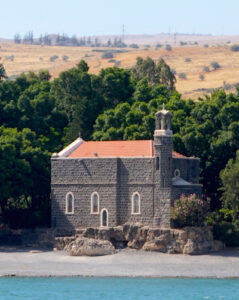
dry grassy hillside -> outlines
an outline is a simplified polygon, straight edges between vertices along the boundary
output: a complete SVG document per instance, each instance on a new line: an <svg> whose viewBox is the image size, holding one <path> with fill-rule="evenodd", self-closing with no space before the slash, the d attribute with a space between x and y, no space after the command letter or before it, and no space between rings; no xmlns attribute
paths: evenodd
<svg viewBox="0 0 239 300"><path fill-rule="evenodd" d="M114 54L114 59L119 66L128 68L134 65L137 56L145 57L149 56L155 59L164 58L171 68L175 69L177 73L177 90L186 98L191 97L195 99L205 93L210 89L221 87L226 84L234 84L239 83L239 52L232 52L229 46L210 46L208 49L197 45L195 46L181 46L173 47L172 51L167 51L164 47L157 50L152 46L147 50L143 47L135 50L131 48L127 52ZM8 76L13 76L30 70L37 71L41 69L48 69L54 78L62 71L71 68L82 59L86 60L92 73L98 73L100 69L115 65L115 62L109 62L109 59L101 59L102 53L92 51L96 48L78 47L66 47L48 46L26 45L16 45L12 43L0 43L0 56L7 72ZM204 66L209 66L211 70L210 63L215 60L222 66L218 70L207 72L203 71ZM187 78L183 79L178 78L178 73L185 73ZM49 61L52 56L58 56L54 61ZM202 73L206 79L202 80L199 77ZM62 56L67 56L68 60L64 61ZM186 57L189 62L185 61Z"/></svg>

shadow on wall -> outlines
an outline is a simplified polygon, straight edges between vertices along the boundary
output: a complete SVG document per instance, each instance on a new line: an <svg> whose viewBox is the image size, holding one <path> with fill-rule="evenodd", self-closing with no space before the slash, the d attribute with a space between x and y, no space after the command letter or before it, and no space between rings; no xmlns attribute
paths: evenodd
<svg viewBox="0 0 239 300"><path fill-rule="evenodd" d="M129 172L124 163L121 159L117 159L117 183L118 181L117 188L116 205L117 213L117 224L123 224L127 222L128 220L128 216L129 206L131 202L127 200L130 199L130 193L128 184L129 178Z"/></svg>
<svg viewBox="0 0 239 300"><path fill-rule="evenodd" d="M71 215L65 214L65 211L62 211L62 210L57 202L55 197L54 192L52 192L51 207L51 226L53 230L55 228L59 230L61 236L62 235L68 236L74 234L75 230L75 226L69 220L69 218L75 218L77 217L73 214Z"/></svg>

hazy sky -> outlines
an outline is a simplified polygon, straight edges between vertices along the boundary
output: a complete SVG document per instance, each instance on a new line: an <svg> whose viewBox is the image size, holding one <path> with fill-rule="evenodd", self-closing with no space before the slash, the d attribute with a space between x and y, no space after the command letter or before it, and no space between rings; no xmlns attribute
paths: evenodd
<svg viewBox="0 0 239 300"><path fill-rule="evenodd" d="M78 36L89 35L120 34L123 23L126 27L126 34L154 34L162 32L171 32L225 34L239 34L239 0L163 0L96 0L0 0L0 37L5 38L12 38L17 31L22 34L30 30L37 36L41 33L66 33L70 35L75 34Z"/></svg>

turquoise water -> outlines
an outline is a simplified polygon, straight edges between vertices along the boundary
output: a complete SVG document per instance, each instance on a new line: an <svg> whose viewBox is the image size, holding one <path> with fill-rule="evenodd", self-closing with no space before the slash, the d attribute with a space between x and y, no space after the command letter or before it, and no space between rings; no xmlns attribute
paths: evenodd
<svg viewBox="0 0 239 300"><path fill-rule="evenodd" d="M35 300L71 300L78 299L82 300L87 299L91 300L100 299L125 299L123 300L133 299L142 300L140 299L175 300L197 300L201 299L218 300L222 299L227 300L239 300L239 280L223 279L159 279L155 278L151 279L143 278L0 278L0 300L28 299Z"/></svg>

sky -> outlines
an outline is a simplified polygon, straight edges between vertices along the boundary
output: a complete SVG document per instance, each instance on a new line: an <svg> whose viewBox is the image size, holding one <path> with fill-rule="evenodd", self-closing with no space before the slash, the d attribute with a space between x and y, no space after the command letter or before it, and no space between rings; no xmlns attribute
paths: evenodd
<svg viewBox="0 0 239 300"><path fill-rule="evenodd" d="M35 37L39 36L42 33L65 33L69 35L85 36L100 35L119 35L122 31L122 25L125 24L125 34L155 34L163 32L197 33L219 35L239 35L239 0L135 0L26 0L0 0L0 38L13 38L15 33L23 34L29 31L33 31Z"/></svg>

